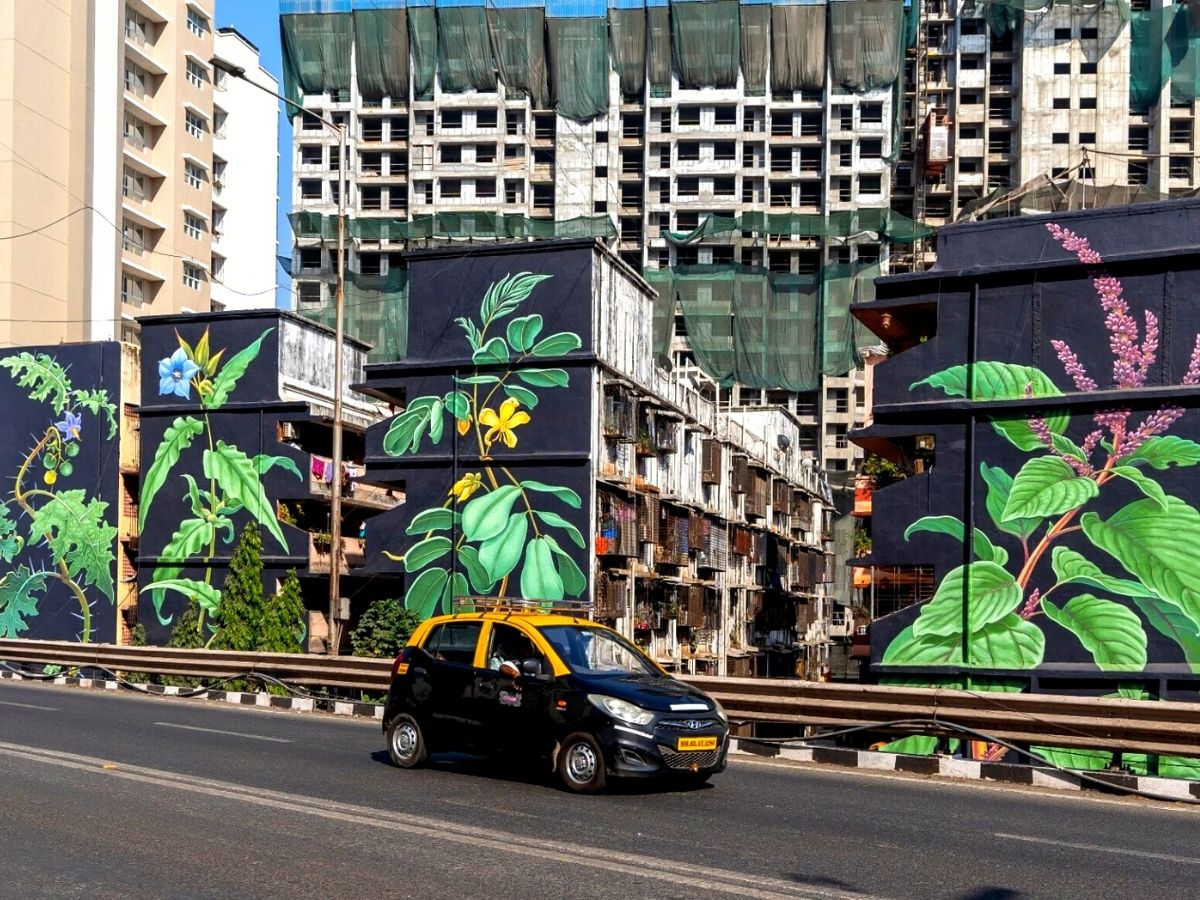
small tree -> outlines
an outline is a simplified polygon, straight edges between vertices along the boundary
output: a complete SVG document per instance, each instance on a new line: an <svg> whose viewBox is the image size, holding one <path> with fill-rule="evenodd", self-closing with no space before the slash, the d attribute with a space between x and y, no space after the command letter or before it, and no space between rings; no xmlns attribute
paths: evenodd
<svg viewBox="0 0 1200 900"><path fill-rule="evenodd" d="M293 568L288 574L283 583L281 591L268 601L263 612L257 649L266 652L303 653L303 643L306 632L306 613L296 572Z"/></svg>
<svg viewBox="0 0 1200 900"><path fill-rule="evenodd" d="M216 649L251 651L258 649L259 639L265 604L262 583L262 541L257 525L252 523L246 526L234 551L221 594L220 627L211 645Z"/></svg>
<svg viewBox="0 0 1200 900"><path fill-rule="evenodd" d="M180 617L172 631L167 646L171 648L182 649L193 649L202 648L205 644L205 639L201 631L199 604L194 600L190 600L187 607Z"/></svg>
<svg viewBox="0 0 1200 900"><path fill-rule="evenodd" d="M407 609L397 599L383 599L373 602L364 612L351 636L353 655L357 656L386 658L396 656L405 645L412 632L421 623L421 618L415 611Z"/></svg>

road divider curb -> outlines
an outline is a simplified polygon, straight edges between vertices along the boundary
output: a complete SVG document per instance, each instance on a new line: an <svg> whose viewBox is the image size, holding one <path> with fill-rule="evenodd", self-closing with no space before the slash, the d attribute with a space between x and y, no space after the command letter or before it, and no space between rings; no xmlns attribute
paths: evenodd
<svg viewBox="0 0 1200 900"><path fill-rule="evenodd" d="M1072 791L1094 791L1103 793L1122 794L1132 789L1181 800L1200 800L1200 782L1090 770L1087 775L1106 784L1096 784L1054 769L1016 764L984 762L949 757L908 755L827 747L794 747L766 743L744 738L731 738L730 753L797 762L825 764L843 767L931 776L952 780L985 781Z"/></svg>

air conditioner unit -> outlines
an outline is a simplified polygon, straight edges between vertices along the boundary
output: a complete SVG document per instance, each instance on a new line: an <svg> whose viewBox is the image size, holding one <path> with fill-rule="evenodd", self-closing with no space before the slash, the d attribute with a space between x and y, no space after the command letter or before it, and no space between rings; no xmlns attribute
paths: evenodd
<svg viewBox="0 0 1200 900"><path fill-rule="evenodd" d="M279 430L279 440L287 442L296 440L295 425L289 422L280 423Z"/></svg>

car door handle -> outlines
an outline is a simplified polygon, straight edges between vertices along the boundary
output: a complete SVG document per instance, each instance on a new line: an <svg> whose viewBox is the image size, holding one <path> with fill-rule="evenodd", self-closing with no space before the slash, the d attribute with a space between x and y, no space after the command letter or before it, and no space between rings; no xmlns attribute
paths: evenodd
<svg viewBox="0 0 1200 900"><path fill-rule="evenodd" d="M415 667L410 670L413 675L424 677L428 675L426 669L419 667Z"/></svg>
<svg viewBox="0 0 1200 900"><path fill-rule="evenodd" d="M490 680L479 682L478 689L481 696L488 697L494 697L497 693L497 686L495 682Z"/></svg>

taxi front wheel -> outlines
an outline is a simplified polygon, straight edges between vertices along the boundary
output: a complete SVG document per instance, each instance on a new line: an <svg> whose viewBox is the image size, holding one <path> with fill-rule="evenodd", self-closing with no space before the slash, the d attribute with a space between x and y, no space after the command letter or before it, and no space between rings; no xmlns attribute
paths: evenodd
<svg viewBox="0 0 1200 900"><path fill-rule="evenodd" d="M561 743L557 760L558 773L565 787L569 790L580 793L593 793L602 790L605 785L605 761L600 747L592 736L582 732L569 735Z"/></svg>
<svg viewBox="0 0 1200 900"><path fill-rule="evenodd" d="M428 754L424 736L417 721L409 715L402 714L395 717L389 726L387 733L388 752L392 763L401 768L414 768L425 762Z"/></svg>

